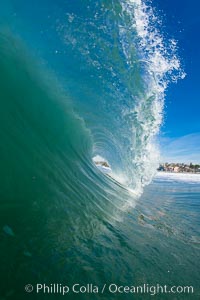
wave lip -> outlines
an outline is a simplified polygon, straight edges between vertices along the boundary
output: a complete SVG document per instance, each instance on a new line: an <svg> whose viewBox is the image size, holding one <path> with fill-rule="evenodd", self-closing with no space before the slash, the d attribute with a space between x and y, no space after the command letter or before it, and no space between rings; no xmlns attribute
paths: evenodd
<svg viewBox="0 0 200 300"><path fill-rule="evenodd" d="M167 39L160 30L162 23L160 18L155 12L152 6L145 1L139 0L121 0L120 2L122 9L122 21L119 27L119 33L124 55L129 71L138 68L138 71L141 76L142 87L136 96L134 89L130 89L134 99L129 110L125 111L124 116L132 116L134 122L130 123L132 130L132 135L130 135L130 148L127 169L130 177L138 179L129 181L129 185L142 188L150 182L154 175L159 159L159 150L156 139L163 121L163 113L166 88L170 82L175 82L179 79L185 77L177 52L177 42L173 39ZM136 56L133 55L133 44L136 50ZM130 80L135 81L134 75Z"/></svg>

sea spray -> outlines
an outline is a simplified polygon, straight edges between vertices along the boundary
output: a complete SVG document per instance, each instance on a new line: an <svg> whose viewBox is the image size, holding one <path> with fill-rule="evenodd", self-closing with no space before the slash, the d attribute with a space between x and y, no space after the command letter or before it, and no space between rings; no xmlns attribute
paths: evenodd
<svg viewBox="0 0 200 300"><path fill-rule="evenodd" d="M135 146L138 143L143 146L138 150L136 146L132 148L133 163L136 171L135 175L139 173L141 177L141 187L149 183L155 173L159 158L159 151L156 140L156 135L158 134L163 118L165 91L170 81L176 81L180 78L184 78L185 74L180 67L180 62L177 53L176 40L167 40L161 33L159 28L162 24L161 20L156 16L154 11L150 4L146 4L147 1L137 0L127 0L121 2L124 15L129 17L128 28L137 32L137 36L135 40L138 56L138 62L140 65L145 87L144 92L139 95L139 99L132 112L137 114L137 118L139 131L133 145ZM126 32L122 37L121 41L124 46L124 53L128 64L134 66L130 58L130 48L133 41L127 40Z"/></svg>

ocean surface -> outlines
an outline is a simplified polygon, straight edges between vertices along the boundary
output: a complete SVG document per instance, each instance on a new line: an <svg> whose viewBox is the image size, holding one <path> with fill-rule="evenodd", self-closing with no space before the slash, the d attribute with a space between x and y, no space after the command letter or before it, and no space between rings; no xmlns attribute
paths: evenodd
<svg viewBox="0 0 200 300"><path fill-rule="evenodd" d="M31 3L24 0L1 0L0 7L0 168L0 300L37 299L152 299L200 299L199 276L200 263L199 238L200 184L199 175L160 174L155 177L159 154L156 138L162 123L164 107L164 98L168 84L184 77L177 51L176 41L168 37L162 30L162 17L149 2L137 0L83 0L35 1ZM194 286L194 294L157 295L111 292L107 289L110 283L121 286L153 285ZM36 292L37 284L67 286L92 284L102 288L106 284L104 292L67 293L63 295L58 292ZM94 163L95 159L105 160L111 168L111 174L104 174Z"/></svg>

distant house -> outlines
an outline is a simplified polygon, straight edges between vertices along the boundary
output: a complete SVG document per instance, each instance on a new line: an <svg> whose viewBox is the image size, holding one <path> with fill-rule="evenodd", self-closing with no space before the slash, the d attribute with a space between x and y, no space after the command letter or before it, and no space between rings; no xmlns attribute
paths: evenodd
<svg viewBox="0 0 200 300"><path fill-rule="evenodd" d="M173 168L175 169L173 171L177 173L178 171L179 173L179 167L177 166Z"/></svg>
<svg viewBox="0 0 200 300"><path fill-rule="evenodd" d="M174 167L172 166L168 166L167 171L172 172L174 171Z"/></svg>

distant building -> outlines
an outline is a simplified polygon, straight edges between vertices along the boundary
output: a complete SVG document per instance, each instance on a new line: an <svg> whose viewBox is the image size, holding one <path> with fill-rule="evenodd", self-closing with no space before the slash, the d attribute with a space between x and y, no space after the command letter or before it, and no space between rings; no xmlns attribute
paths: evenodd
<svg viewBox="0 0 200 300"><path fill-rule="evenodd" d="M200 173L200 164L194 164L190 163L189 165L184 163L163 163L165 164L160 164L159 168L156 170L161 171L167 172L182 173Z"/></svg>
<svg viewBox="0 0 200 300"><path fill-rule="evenodd" d="M179 172L179 167L178 166L174 167L174 170L173 171L177 173Z"/></svg>

